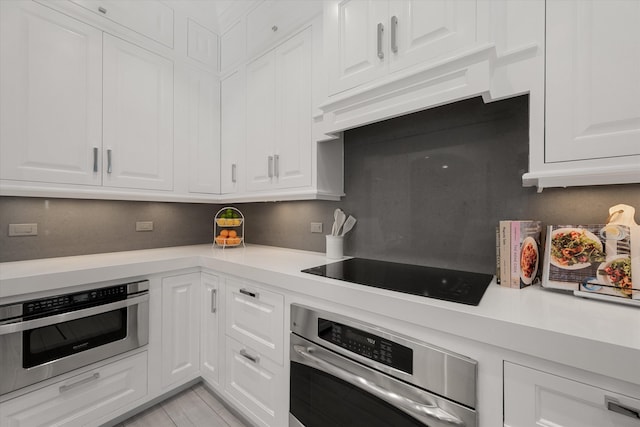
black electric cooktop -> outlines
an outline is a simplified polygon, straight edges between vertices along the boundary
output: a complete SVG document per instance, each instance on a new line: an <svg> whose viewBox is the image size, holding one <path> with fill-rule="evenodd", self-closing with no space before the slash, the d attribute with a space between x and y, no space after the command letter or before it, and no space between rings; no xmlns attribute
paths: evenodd
<svg viewBox="0 0 640 427"><path fill-rule="evenodd" d="M357 258L353 258L303 270L302 272L344 281L395 291L470 305L478 305L493 276L488 274L476 273L399 263Z"/></svg>

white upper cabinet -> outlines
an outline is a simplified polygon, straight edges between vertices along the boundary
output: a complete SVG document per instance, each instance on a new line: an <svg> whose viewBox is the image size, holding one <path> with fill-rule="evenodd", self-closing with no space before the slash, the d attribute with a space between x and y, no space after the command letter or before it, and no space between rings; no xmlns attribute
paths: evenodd
<svg viewBox="0 0 640 427"><path fill-rule="evenodd" d="M241 162L245 140L245 85L244 70L240 69L221 80L221 146L220 173L221 193L225 194L234 193L240 191L243 164Z"/></svg>
<svg viewBox="0 0 640 427"><path fill-rule="evenodd" d="M545 138L545 163L550 163L596 159L621 171L628 169L630 173L635 175L635 183L640 181L640 1L632 0L608 1L575 1L547 1L547 36Z"/></svg>
<svg viewBox="0 0 640 427"><path fill-rule="evenodd" d="M298 187L311 185L311 30L307 29L256 60L248 64L246 71L247 87L246 101L247 127L246 152L247 190L260 190Z"/></svg>
<svg viewBox="0 0 640 427"><path fill-rule="evenodd" d="M0 4L0 149L0 175L2 179L73 184L100 185L102 180L98 165L101 156L102 138L102 32L81 22L32 2L3 0Z"/></svg>
<svg viewBox="0 0 640 427"><path fill-rule="evenodd" d="M214 33L190 19L187 22L188 27L187 56L205 65L212 71L218 71L218 36Z"/></svg>
<svg viewBox="0 0 640 427"><path fill-rule="evenodd" d="M161 2L156 0L140 0L124 2L120 0L70 0L73 2L93 12L162 44L169 47L173 47L174 43L174 13L172 9Z"/></svg>
<svg viewBox="0 0 640 427"><path fill-rule="evenodd" d="M524 185L536 185L540 188L610 184L640 183L640 33L640 0L609 1L605 0L546 1L546 64L544 97L531 96L530 171L523 176Z"/></svg>
<svg viewBox="0 0 640 427"><path fill-rule="evenodd" d="M472 0L397 0L392 1L378 0L333 0L325 3L326 51L329 63L329 91L331 95L353 88L399 70L418 64L436 60L463 48L472 46L476 41L476 2Z"/></svg>
<svg viewBox="0 0 640 427"><path fill-rule="evenodd" d="M148 189L171 190L173 182L173 62L165 58L120 39L104 33L104 99L103 168L106 172L104 184L108 186Z"/></svg>

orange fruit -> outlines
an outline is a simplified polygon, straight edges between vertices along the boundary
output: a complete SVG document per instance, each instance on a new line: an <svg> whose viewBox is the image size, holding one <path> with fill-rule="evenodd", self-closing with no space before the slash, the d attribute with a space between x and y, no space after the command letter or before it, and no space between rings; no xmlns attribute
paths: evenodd
<svg viewBox="0 0 640 427"><path fill-rule="evenodd" d="M229 236L231 237L235 237L230 235L229 230L224 229L220 231L220 237L224 237L225 238Z"/></svg>
<svg viewBox="0 0 640 427"><path fill-rule="evenodd" d="M215 238L217 244L220 245L224 245L226 239L223 237L219 236Z"/></svg>
<svg viewBox="0 0 640 427"><path fill-rule="evenodd" d="M234 230L229 230L228 233L228 237L233 238L237 237L237 232ZM228 230L224 230L222 231L226 231Z"/></svg>

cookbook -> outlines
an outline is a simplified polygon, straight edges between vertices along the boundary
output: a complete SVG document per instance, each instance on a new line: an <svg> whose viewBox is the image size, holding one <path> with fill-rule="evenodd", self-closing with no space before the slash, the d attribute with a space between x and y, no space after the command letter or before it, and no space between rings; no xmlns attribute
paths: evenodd
<svg viewBox="0 0 640 427"><path fill-rule="evenodd" d="M634 265L640 263L640 236L636 236L639 227L619 224L592 224L588 225L558 225L548 226L545 253L542 287L572 290L578 295L583 296L604 297L601 299L620 298L634 300L640 303L640 282L633 283L632 272Z"/></svg>

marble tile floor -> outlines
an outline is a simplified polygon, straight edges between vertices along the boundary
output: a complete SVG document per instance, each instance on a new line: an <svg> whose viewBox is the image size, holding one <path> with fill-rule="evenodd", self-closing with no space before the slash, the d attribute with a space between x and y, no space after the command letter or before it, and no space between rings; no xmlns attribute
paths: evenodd
<svg viewBox="0 0 640 427"><path fill-rule="evenodd" d="M115 427L250 427L231 412L213 395L200 383L195 385L116 425Z"/></svg>

